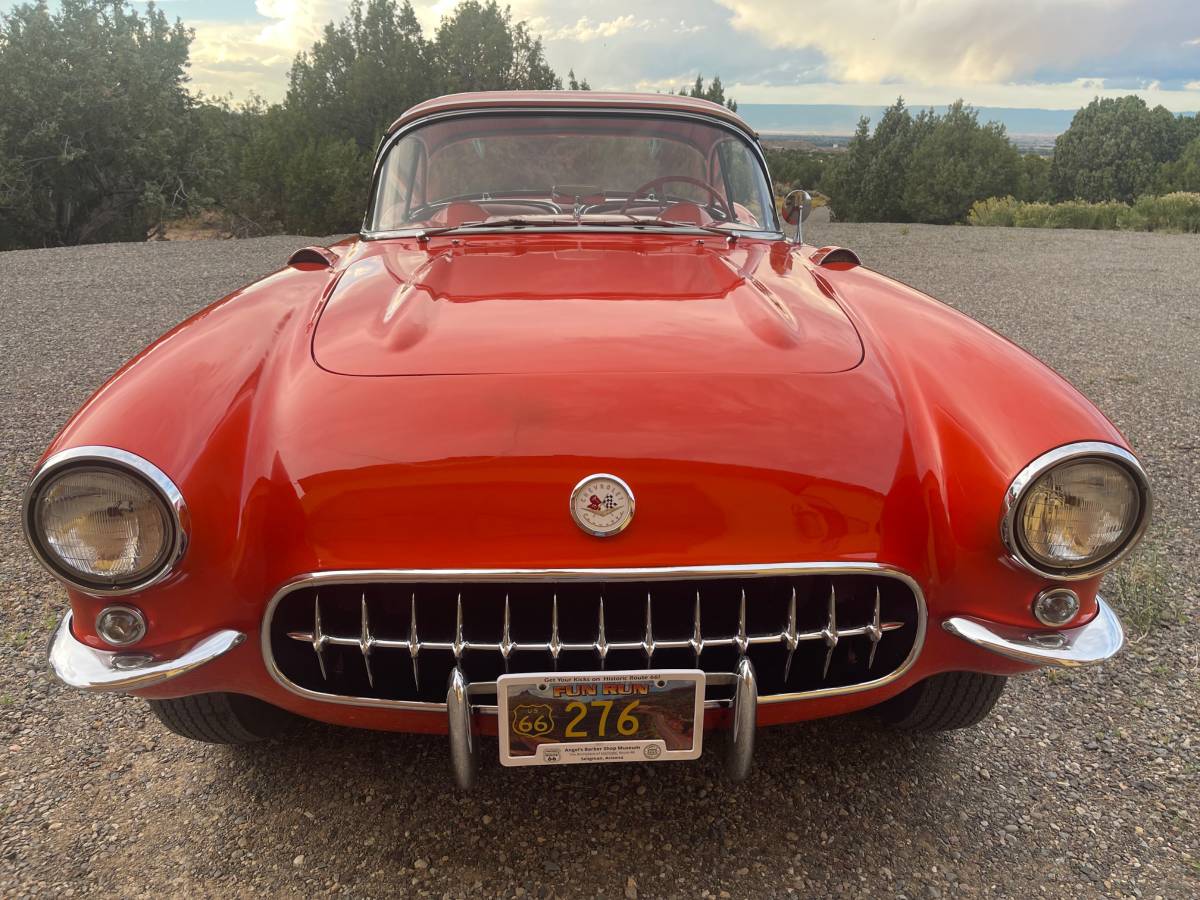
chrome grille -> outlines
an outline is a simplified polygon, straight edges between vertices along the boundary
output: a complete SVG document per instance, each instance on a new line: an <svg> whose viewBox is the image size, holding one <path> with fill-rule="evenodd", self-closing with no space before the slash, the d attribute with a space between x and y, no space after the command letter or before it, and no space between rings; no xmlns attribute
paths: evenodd
<svg viewBox="0 0 1200 900"><path fill-rule="evenodd" d="M610 581L603 570L571 576L560 573L504 580L500 572L478 580L456 580L447 572L429 580L409 581L404 573L332 573L284 589L271 604L263 646L284 684L303 693L369 702L443 702L448 673L460 667L472 683L491 681L505 672L590 671L599 669L698 668L710 673L731 673L740 657L749 655L758 672L762 697L851 689L883 679L907 666L924 630L924 608L911 580L883 569L812 571L799 566L799 573L720 577L741 567L706 570L620 570ZM634 577L662 571L683 577ZM719 687L708 696L720 700Z"/></svg>

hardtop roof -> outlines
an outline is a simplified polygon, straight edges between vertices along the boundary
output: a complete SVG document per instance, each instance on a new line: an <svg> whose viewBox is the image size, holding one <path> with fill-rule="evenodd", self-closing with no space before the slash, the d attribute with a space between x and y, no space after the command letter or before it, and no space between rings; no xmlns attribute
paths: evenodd
<svg viewBox="0 0 1200 900"><path fill-rule="evenodd" d="M455 110L515 108L523 109L555 108L660 110L670 112L685 112L707 116L735 126L752 138L757 138L756 132L738 115L722 105L706 100L678 95L587 91L489 91L451 94L430 99L411 107L396 120L387 131L389 135L411 122L432 115Z"/></svg>

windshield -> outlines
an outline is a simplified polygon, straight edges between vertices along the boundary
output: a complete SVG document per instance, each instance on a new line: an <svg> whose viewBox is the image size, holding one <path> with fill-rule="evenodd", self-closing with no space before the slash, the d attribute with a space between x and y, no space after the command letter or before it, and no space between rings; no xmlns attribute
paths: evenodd
<svg viewBox="0 0 1200 900"><path fill-rule="evenodd" d="M511 114L471 114L435 121L407 132L386 150L368 222L371 232L478 225L632 225L653 223L735 230L778 231L775 212L764 171L748 139L731 130L696 118L603 113L519 113Z"/></svg>

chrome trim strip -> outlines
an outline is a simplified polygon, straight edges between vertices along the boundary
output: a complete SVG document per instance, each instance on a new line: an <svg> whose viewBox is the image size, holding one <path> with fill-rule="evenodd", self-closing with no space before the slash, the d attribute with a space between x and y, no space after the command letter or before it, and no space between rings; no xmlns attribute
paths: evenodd
<svg viewBox="0 0 1200 900"><path fill-rule="evenodd" d="M151 687L185 674L216 659L244 642L247 637L244 633L228 629L217 631L203 638L181 656L173 659L157 660L148 654L128 651L116 652L97 650L75 639L71 631L72 613L68 611L53 635L48 651L48 663L55 676L68 686L84 690L125 692Z"/></svg>
<svg viewBox="0 0 1200 900"><path fill-rule="evenodd" d="M184 556L190 539L190 518L181 492L164 472L148 460L127 451L107 446L82 446L61 451L52 455L38 468L26 488L22 501L22 526L26 542L43 567L61 582L88 595L100 597L121 596L139 592L159 583L169 576ZM89 464L96 463L103 467L122 469L142 479L155 491L166 504L173 521L172 547L163 565L156 573L135 583L110 587L101 587L69 577L43 550L34 535L33 502L38 490L47 479L65 467Z"/></svg>
<svg viewBox="0 0 1200 900"><path fill-rule="evenodd" d="M590 115L601 116L661 116L699 121L723 129L740 138L749 146L759 163L766 181L770 197L774 197L774 186L764 152L755 133L738 127L722 118L701 113L657 108L646 109L614 107L574 107L569 106L538 106L482 107L475 109L453 109L421 116L382 138L376 152L370 187L371 191L359 236L367 241L402 236L415 236L423 229L419 228L397 230L373 230L367 227L374 215L383 160L388 150L410 131L442 119L478 115L504 115L521 114L535 116L546 114ZM780 240L783 236L776 209L772 206L771 214L776 227L754 231L746 230L731 233L749 237L763 236ZM606 228L608 233L629 233L622 229ZM527 231L542 231L537 226L528 226ZM470 233L490 233L481 229L471 229Z"/></svg>
<svg viewBox="0 0 1200 900"><path fill-rule="evenodd" d="M1010 659L1037 666L1073 667L1094 665L1109 659L1121 650L1125 641L1124 631L1116 614L1106 602L1097 596L1098 613L1089 623L1075 628L1055 631L1032 631L1028 628L999 624L971 617L950 617L943 622L943 629L970 643Z"/></svg>
<svg viewBox="0 0 1200 900"><path fill-rule="evenodd" d="M1069 444L1050 450L1029 463L1013 480L1005 493L1000 523L1000 535L1010 560L1022 568L1041 576L1062 581L1077 581L1094 577L1113 567L1137 545L1151 519L1153 504L1152 492L1146 472L1134 455L1120 446L1106 442L1090 441ZM1122 546L1096 564L1080 569L1052 568L1041 567L1022 551L1016 532L1016 516L1025 492L1041 475L1064 462L1087 458L1094 458L1114 462L1125 468L1132 477L1141 495L1142 507L1139 520Z"/></svg>
<svg viewBox="0 0 1200 900"><path fill-rule="evenodd" d="M412 584L453 581L493 583L511 581L556 582L686 580L705 580L740 577L867 574L893 578L905 584L913 592L917 613L916 632L910 653L899 667L886 675L868 682L842 687L823 688L811 691L758 696L759 705L814 699L856 693L882 687L900 678L913 666L924 644L928 615L924 594L918 583L904 571L886 564L865 562L826 563L809 562L764 564L625 568L375 570L335 570L305 574L282 584L268 603L260 630L260 644L264 664L273 679L283 688L305 699L345 705L429 712L446 712L446 703L389 700L344 696L309 690L290 681L276 665L271 648L271 624L275 610L283 597L297 589L332 584L381 583ZM494 714L495 708L472 706L475 711ZM324 643L331 643L329 636L323 635ZM710 700L705 707L720 705Z"/></svg>

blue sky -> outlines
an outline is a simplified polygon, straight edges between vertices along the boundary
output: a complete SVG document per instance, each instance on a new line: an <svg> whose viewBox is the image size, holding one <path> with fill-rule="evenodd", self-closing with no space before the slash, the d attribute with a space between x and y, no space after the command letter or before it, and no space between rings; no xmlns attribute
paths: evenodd
<svg viewBox="0 0 1200 900"><path fill-rule="evenodd" d="M1200 0L654 0L510 0L512 12L543 36L549 61L562 74L571 66L595 88L660 91L691 81L697 73L718 73L739 101L753 103L887 104L901 93L913 104L942 104L960 96L979 106L1076 108L1095 96L1134 93L1178 111L1200 110ZM282 97L287 69L296 51L309 47L327 21L344 16L349 0L160 0L160 7L196 29L191 74L194 88L243 99L251 90L271 100ZM458 0L420 0L413 5L429 33Z"/></svg>

